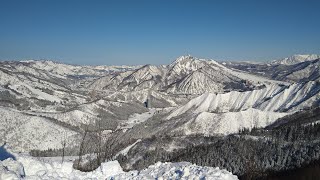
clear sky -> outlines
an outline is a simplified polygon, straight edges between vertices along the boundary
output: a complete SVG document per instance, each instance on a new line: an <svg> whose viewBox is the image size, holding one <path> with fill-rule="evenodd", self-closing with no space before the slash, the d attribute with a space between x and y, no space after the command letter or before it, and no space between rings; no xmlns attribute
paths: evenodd
<svg viewBox="0 0 320 180"><path fill-rule="evenodd" d="M47 59L76 64L100 64L113 65L128 64L132 65L139 64L167 64L180 55L190 54L197 57L224 60L250 60L261 61L284 57L294 54L300 54L311 53L320 54L320 0L213 0L100 0L0 0L0 60Z"/></svg>

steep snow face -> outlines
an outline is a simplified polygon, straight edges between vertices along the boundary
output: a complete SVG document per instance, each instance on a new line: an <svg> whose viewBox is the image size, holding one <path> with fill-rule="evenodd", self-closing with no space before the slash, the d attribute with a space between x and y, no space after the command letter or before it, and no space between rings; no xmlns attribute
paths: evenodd
<svg viewBox="0 0 320 180"><path fill-rule="evenodd" d="M3 179L90 179L94 180L107 179L109 180L114 179L201 179L224 180L237 180L238 178L230 172L218 168L198 166L187 162L173 163L163 163L159 162L154 165L152 165L145 169L140 171L134 171L124 172L117 161L111 161L102 163L100 167L91 172L83 172L73 169L73 162L67 162L61 163L61 161L44 161L25 155L17 155L17 160L8 159L4 161L0 161L0 178Z"/></svg>
<svg viewBox="0 0 320 180"><path fill-rule="evenodd" d="M191 73L184 78L180 81L174 84L173 84L168 88L167 92L182 94L201 94L205 92L219 92L223 91L223 87L222 83L216 83L214 79L210 78L209 76L204 73L200 71L196 71Z"/></svg>
<svg viewBox="0 0 320 180"><path fill-rule="evenodd" d="M198 97L191 100L186 104L175 109L166 117L166 121L171 122L181 122L183 125L174 129L172 131L188 135L191 134L202 134L207 135L236 133L243 128L264 127L274 122L279 118L302 109L310 107L318 104L320 97L320 87L318 82L309 82L304 84L294 84L288 87L275 85L269 86L259 90L240 92L233 91L228 93L222 94L206 93Z"/></svg>
<svg viewBox="0 0 320 180"><path fill-rule="evenodd" d="M178 116L187 112L199 113L204 111L222 113L220 112L238 111L245 110L259 105L265 101L275 96L275 95L283 90L283 87L276 85L272 85L262 89L244 92L240 92L234 91L228 93L222 94L206 93L198 97L193 99L186 104L178 108L171 113L167 118L168 119L173 117Z"/></svg>
<svg viewBox="0 0 320 180"><path fill-rule="evenodd" d="M313 60L318 59L320 58L320 55L313 54L309 54L303 55L299 54L297 55L293 55L293 56L278 60L276 60L272 61L272 64L277 64L290 65L297 64L302 62L309 61Z"/></svg>
<svg viewBox="0 0 320 180"><path fill-rule="evenodd" d="M203 60L200 60L196 58L189 55L185 56L181 56L177 58L174 62L169 65L170 72L169 72L173 77L174 75L179 76L189 74L190 72L195 71L204 66L208 63L207 62ZM170 78L170 75L169 76Z"/></svg>
<svg viewBox="0 0 320 180"><path fill-rule="evenodd" d="M167 91L172 93L191 94L201 94L207 92L222 92L229 89L236 90L240 90L249 89L249 88L245 81L230 74L211 66L205 66L192 72L179 81L175 83L170 85Z"/></svg>
<svg viewBox="0 0 320 180"><path fill-rule="evenodd" d="M254 108L266 111L293 111L297 109L302 109L308 106L310 107L312 104L307 105L311 101L316 103L319 98L320 87L317 82L310 82L303 84L294 84L288 87L275 85L268 86L262 89L244 92L240 92L234 91L224 94L220 94L206 93L190 101L185 105L178 108L169 115L167 119L177 116L187 112L199 113L204 111L222 113L220 112L238 111L245 110L250 108Z"/></svg>
<svg viewBox="0 0 320 180"><path fill-rule="evenodd" d="M189 55L187 56L182 56L178 58L172 63L168 66L168 74L166 79L167 83L167 84L171 84L177 82L177 80L182 78L190 74L191 73L196 71L204 67L209 67L217 71L222 71L224 67L218 63L212 60L199 59Z"/></svg>
<svg viewBox="0 0 320 180"><path fill-rule="evenodd" d="M134 90L138 90L150 88L159 89L154 87L155 86L160 86L161 81L162 83L162 79L164 76L164 70L159 67L155 66L147 65L139 69L138 69L128 76L123 79L123 80L119 85L120 89L127 91Z"/></svg>
<svg viewBox="0 0 320 180"><path fill-rule="evenodd" d="M259 108L266 111L287 111L292 112L315 105L320 105L318 104L317 104L320 98L320 89L319 82L310 81L310 82L299 84L294 84L285 89L280 93L277 94L277 95L265 102L260 105Z"/></svg>
<svg viewBox="0 0 320 180"><path fill-rule="evenodd" d="M201 134L209 136L217 134L221 134L225 135L240 132L238 131L245 128L247 129L251 129L254 127L264 127L276 121L278 119L288 114L286 113L266 112L251 108L250 109L243 111L236 112L218 113L202 112L193 116L190 120L182 126L174 131L182 132L187 135L196 134Z"/></svg>

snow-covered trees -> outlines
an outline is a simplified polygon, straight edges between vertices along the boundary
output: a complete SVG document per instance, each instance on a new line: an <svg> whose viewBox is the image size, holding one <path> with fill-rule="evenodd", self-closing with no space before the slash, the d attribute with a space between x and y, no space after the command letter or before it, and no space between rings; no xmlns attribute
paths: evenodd
<svg viewBox="0 0 320 180"><path fill-rule="evenodd" d="M239 135L230 135L226 137L193 137L192 141L203 141L198 145L189 145L185 148L181 148L171 152L165 148L158 148L150 149L142 153L141 148L138 147L129 152L127 157L121 156L117 158L122 165L127 165L130 161L136 157L141 156L141 158L135 161L132 165L132 169L141 169L158 161L168 162L166 161L176 162L185 161L194 163L203 166L209 166L225 168L231 172L249 179L267 175L273 172L288 170L298 168L320 159L320 143L318 140L320 137L320 124L312 124L308 125L296 125L284 126L271 130L259 129L255 128L251 131L242 130ZM141 143L148 144L152 144L152 142L159 144L167 144L175 140L171 137L154 137ZM191 141L191 137L189 137L188 141Z"/></svg>

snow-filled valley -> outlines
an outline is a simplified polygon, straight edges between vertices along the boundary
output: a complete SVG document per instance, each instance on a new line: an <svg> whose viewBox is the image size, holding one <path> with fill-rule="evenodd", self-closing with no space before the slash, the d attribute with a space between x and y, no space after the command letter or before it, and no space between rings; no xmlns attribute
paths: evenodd
<svg viewBox="0 0 320 180"><path fill-rule="evenodd" d="M264 128L271 126L281 120L320 106L319 55L299 55L265 64L235 63L221 63L213 60L201 59L189 55L179 57L169 65L119 66L88 66L70 65L49 61L0 61L0 145L5 144L16 157L16 161L8 159L0 161L0 179L20 178L25 179L83 179L87 178L98 179L195 179L204 177L208 179L238 179L232 173L241 171L236 169L220 170L225 168L205 167L208 162L204 161L198 166L190 162L180 162L179 156L165 153L174 153L188 148L213 144L217 142L216 138L231 137L245 130L249 131L257 129L264 132ZM61 163L54 158L45 159L41 156L57 157L62 155L74 157L73 161ZM268 141L273 138L267 138L271 133L255 138ZM157 156L173 162L157 163ZM263 67L273 67L275 72L262 71ZM320 119L315 118L307 124L316 124ZM284 68L287 72L283 74L276 73ZM260 73L271 73L261 77ZM255 137L253 134L245 137ZM83 156L91 158L79 158Z"/></svg>

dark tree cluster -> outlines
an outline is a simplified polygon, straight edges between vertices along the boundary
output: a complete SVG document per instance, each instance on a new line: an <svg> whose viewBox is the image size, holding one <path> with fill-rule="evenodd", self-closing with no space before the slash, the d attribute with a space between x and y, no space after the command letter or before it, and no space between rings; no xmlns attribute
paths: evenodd
<svg viewBox="0 0 320 180"><path fill-rule="evenodd" d="M254 128L252 131L244 129L239 134L216 138L215 142L210 139L210 143L205 142L200 145L195 146L191 145L173 152L169 152L162 148L158 148L145 152L142 157L132 165L131 169L142 169L158 161L167 162L176 162L185 161L194 163L198 165L224 168L230 171L244 179L266 178L268 175L289 170L300 168L320 159L320 124L312 124L308 125L300 125L284 126L280 128L269 130ZM132 158L135 154L129 153L129 157L123 156L117 157L121 164L125 166Z"/></svg>

